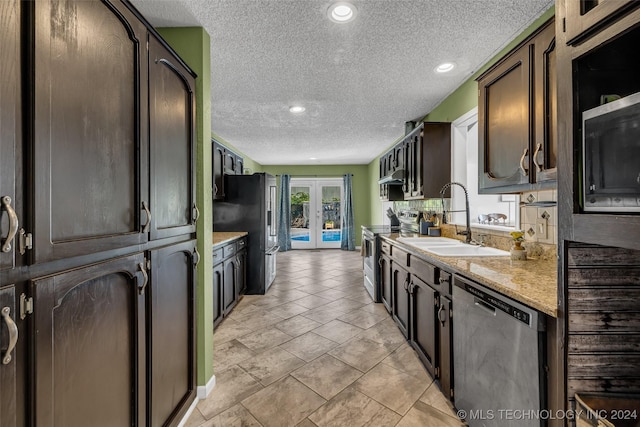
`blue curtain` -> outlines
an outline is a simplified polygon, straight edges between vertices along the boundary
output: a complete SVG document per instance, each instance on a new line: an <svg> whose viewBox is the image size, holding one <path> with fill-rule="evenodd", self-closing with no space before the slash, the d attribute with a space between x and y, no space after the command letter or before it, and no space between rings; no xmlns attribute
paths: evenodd
<svg viewBox="0 0 640 427"><path fill-rule="evenodd" d="M284 174L280 178L279 208L278 213L278 244L280 247L280 251L287 251L291 249L291 244L290 227L291 223L290 200L290 175Z"/></svg>
<svg viewBox="0 0 640 427"><path fill-rule="evenodd" d="M351 251L355 250L355 238L354 221L352 197L352 174L344 174L343 179L344 205L344 209L341 224L342 231L341 236L341 249Z"/></svg>

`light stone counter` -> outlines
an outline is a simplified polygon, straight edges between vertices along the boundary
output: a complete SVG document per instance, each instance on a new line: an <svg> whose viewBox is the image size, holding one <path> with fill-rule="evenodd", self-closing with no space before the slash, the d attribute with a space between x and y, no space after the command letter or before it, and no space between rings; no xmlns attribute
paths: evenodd
<svg viewBox="0 0 640 427"><path fill-rule="evenodd" d="M460 274L502 294L512 298L550 316L557 317L557 260L539 260L513 261L508 257L441 257L405 244L396 240L399 234L390 234L380 236L392 241L394 245L398 245L431 263L447 271Z"/></svg>
<svg viewBox="0 0 640 427"><path fill-rule="evenodd" d="M213 238L213 244L214 250L217 246L221 246L232 241L240 238L249 234L248 233L240 231L242 232L212 232Z"/></svg>

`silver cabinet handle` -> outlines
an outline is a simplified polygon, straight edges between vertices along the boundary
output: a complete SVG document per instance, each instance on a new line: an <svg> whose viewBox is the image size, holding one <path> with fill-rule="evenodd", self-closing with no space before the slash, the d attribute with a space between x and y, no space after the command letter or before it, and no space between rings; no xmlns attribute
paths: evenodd
<svg viewBox="0 0 640 427"><path fill-rule="evenodd" d="M446 313L444 311L445 306L444 305L440 305L437 315L438 318L442 325L443 326L445 325L446 321ZM445 314L444 320L443 318L442 318L442 314Z"/></svg>
<svg viewBox="0 0 640 427"><path fill-rule="evenodd" d="M214 182L214 196L217 195L218 191L217 183L216 185Z"/></svg>
<svg viewBox="0 0 640 427"><path fill-rule="evenodd" d="M144 224L142 232L145 233L149 231L149 229L151 221L151 214L150 210L145 201L142 201L142 209L145 210L147 217L147 222Z"/></svg>
<svg viewBox="0 0 640 427"><path fill-rule="evenodd" d="M143 283L139 288L139 295L143 295L146 287L148 283L148 276L144 263L140 262L142 263L137 264L143 276Z"/></svg>
<svg viewBox="0 0 640 427"><path fill-rule="evenodd" d="M12 359L11 354L17 343L18 339L18 329L16 324L10 316L10 307L2 307L1 314L7 326L9 333L9 343L6 351L2 359L2 364L6 365L10 363Z"/></svg>
<svg viewBox="0 0 640 427"><path fill-rule="evenodd" d="M537 173L542 171L542 167L541 166L536 160L538 155L542 148L542 143L538 143L534 152L533 157L533 162L536 168Z"/></svg>
<svg viewBox="0 0 640 427"><path fill-rule="evenodd" d="M193 205L194 215L193 220L194 222L198 221L198 220L200 216L200 212L196 204Z"/></svg>
<svg viewBox="0 0 640 427"><path fill-rule="evenodd" d="M12 200L10 196L3 196L1 200L2 206L6 210L9 217L9 228L6 239L2 245L2 252L10 252L12 248L11 244L17 233L19 225L18 222L18 218L15 211L11 205Z"/></svg>
<svg viewBox="0 0 640 427"><path fill-rule="evenodd" d="M524 160L527 155L529 151L529 149L527 148L525 148L523 154L520 159L520 168L522 172L523 175L526 176L528 175L528 168L525 167Z"/></svg>
<svg viewBox="0 0 640 427"><path fill-rule="evenodd" d="M194 265L196 268L200 261L200 255L196 247L194 250L193 256L194 260ZM214 256L215 258L215 253Z"/></svg>

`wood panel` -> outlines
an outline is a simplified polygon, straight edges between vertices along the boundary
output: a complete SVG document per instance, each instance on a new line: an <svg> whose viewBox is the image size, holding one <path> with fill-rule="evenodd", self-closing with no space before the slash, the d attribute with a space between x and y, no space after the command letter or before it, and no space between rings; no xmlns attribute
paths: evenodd
<svg viewBox="0 0 640 427"><path fill-rule="evenodd" d="M565 323L567 330L567 398L571 406L575 392L602 392L609 391L633 393L640 393L640 251L586 244L568 243L566 262L567 266L567 312Z"/></svg>

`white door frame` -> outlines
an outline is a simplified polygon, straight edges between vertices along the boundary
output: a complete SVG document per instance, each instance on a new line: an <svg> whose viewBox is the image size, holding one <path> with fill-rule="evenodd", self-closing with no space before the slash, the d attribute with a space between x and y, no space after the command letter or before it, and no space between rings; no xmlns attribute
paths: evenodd
<svg viewBox="0 0 640 427"><path fill-rule="evenodd" d="M309 237L308 241L291 240L292 249L340 248L340 241L334 242L324 242L322 238L323 233L322 220L322 188L325 186L338 186L340 190L341 205L340 210L341 219L344 211L344 206L342 202L344 200L343 187L343 178L296 178L292 177L290 183L290 187L309 187L310 196L308 221Z"/></svg>

